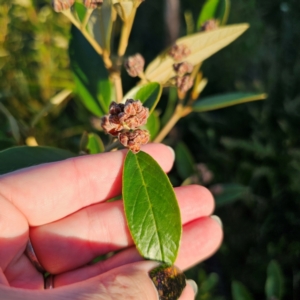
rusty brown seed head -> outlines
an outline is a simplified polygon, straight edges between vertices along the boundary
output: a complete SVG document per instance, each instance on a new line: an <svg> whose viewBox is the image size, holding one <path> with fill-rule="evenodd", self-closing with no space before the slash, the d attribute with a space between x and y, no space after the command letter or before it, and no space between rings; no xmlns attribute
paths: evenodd
<svg viewBox="0 0 300 300"><path fill-rule="evenodd" d="M211 19L203 23L200 29L201 33L202 32L206 31L205 32L214 30L218 28L218 26L219 28L218 21L214 19Z"/></svg>
<svg viewBox="0 0 300 300"><path fill-rule="evenodd" d="M187 62L181 62L183 63L174 64L173 67L174 71L176 72L178 76L182 76L186 74L187 73L191 73L193 70L193 65L191 63Z"/></svg>
<svg viewBox="0 0 300 300"><path fill-rule="evenodd" d="M84 0L84 4L86 7L87 8L95 9L96 8L100 6L101 6L101 5L103 2L103 0Z"/></svg>
<svg viewBox="0 0 300 300"><path fill-rule="evenodd" d="M189 76L187 75L182 77L178 76L175 78L176 82L176 85L181 92L186 92L192 87L194 82L192 78Z"/></svg>
<svg viewBox="0 0 300 300"><path fill-rule="evenodd" d="M144 69L145 61L141 54L138 53L134 55L129 57L128 58L125 62L124 65L127 72L131 77L136 77L141 73L142 73Z"/></svg>
<svg viewBox="0 0 300 300"><path fill-rule="evenodd" d="M175 61L179 61L184 59L185 58L192 53L191 52L191 51L186 45L182 44L179 45L175 44L170 49L168 53Z"/></svg>
<svg viewBox="0 0 300 300"><path fill-rule="evenodd" d="M105 132L114 136L118 136L118 138L123 145L131 150L136 154L140 149L140 147L148 142L150 138L148 131L139 129L139 127L147 123L147 119L149 115L149 109L143 106L140 100L127 99L125 104L113 102L110 104L109 111L109 115L104 116L101 120L101 125Z"/></svg>
<svg viewBox="0 0 300 300"><path fill-rule="evenodd" d="M66 10L70 8L71 8L75 1L76 0L52 0L51 3L51 4L53 8L56 12L60 12L64 10Z"/></svg>
<svg viewBox="0 0 300 300"><path fill-rule="evenodd" d="M137 129L133 131L124 131L119 133L118 137L121 144L128 148L134 153L138 153L140 150L141 146L147 144L150 138L149 132L146 130Z"/></svg>

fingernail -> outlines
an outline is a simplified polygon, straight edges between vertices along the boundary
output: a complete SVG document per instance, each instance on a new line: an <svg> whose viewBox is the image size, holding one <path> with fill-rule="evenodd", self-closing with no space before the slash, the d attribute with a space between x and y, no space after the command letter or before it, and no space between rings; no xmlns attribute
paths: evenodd
<svg viewBox="0 0 300 300"><path fill-rule="evenodd" d="M180 296L182 292L186 285L186 279L184 273L176 267L164 264L150 271L149 275L155 286L158 292L159 298L161 300L177 300Z"/></svg>
<svg viewBox="0 0 300 300"><path fill-rule="evenodd" d="M212 215L211 218L212 219L216 221L221 227L222 229L223 227L223 225L221 220L218 216L214 215Z"/></svg>
<svg viewBox="0 0 300 300"><path fill-rule="evenodd" d="M196 296L198 292L198 287L195 281L190 279L185 281L188 283L186 284L189 284L192 288L194 292L195 297Z"/></svg>
<svg viewBox="0 0 300 300"><path fill-rule="evenodd" d="M174 160L175 158L175 153L174 149L169 146L167 146L170 150L170 152L172 153Z"/></svg>

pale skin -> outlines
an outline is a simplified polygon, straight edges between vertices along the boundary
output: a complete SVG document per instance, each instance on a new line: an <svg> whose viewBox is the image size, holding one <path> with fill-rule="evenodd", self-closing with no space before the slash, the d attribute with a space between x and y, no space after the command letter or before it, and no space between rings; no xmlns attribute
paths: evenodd
<svg viewBox="0 0 300 300"><path fill-rule="evenodd" d="M154 300L158 299L157 293L147 273L158 263L143 260L135 248L126 224L121 200L107 204L106 200L121 194L121 184L122 166L126 151L118 151L103 154L79 157L59 162L37 166L0 176L0 299L41 299L46 300L75 299L139 299ZM207 189L200 186L193 185L175 188L183 223L183 234L178 257L175 263L180 269L185 270L212 255L219 248L223 234L220 224L210 217L214 209L213 197ZM168 147L160 144L148 144L141 149L153 157L167 173L174 163L174 155ZM29 235L39 261L48 272L55 274L54 281L55 288L51 290L44 290L43 275L37 271L24 253ZM115 255L96 264L87 264L96 257L112 251L119 251ZM195 299L191 286L187 285L179 300Z"/></svg>

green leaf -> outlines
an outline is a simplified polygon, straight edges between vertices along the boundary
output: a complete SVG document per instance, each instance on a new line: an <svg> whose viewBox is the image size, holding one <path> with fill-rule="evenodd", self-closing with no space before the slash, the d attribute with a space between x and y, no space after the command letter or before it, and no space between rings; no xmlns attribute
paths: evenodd
<svg viewBox="0 0 300 300"><path fill-rule="evenodd" d="M200 29L203 24L207 21L211 19L215 19L218 20L220 25L225 25L227 21L229 13L230 4L230 0L207 0L204 5L199 15L197 23L197 28Z"/></svg>
<svg viewBox="0 0 300 300"><path fill-rule="evenodd" d="M73 26L71 32L72 36L69 48L70 62L74 77L76 88L76 92L80 99L87 109L97 116L101 116L107 113L112 96L112 85L109 79L108 74L102 59L83 36L78 29Z"/></svg>
<svg viewBox="0 0 300 300"><path fill-rule="evenodd" d="M197 112L202 112L219 109L248 102L260 100L263 100L267 98L266 94L243 93L238 92L236 93L222 94L204 98L196 101L193 105L193 110Z"/></svg>
<svg viewBox="0 0 300 300"><path fill-rule="evenodd" d="M274 299L279 300L280 300L283 294L283 277L282 272L279 265L276 261L271 261L268 266L267 271L267 278L265 286L265 292L268 300Z"/></svg>
<svg viewBox="0 0 300 300"><path fill-rule="evenodd" d="M34 147L22 146L20 147L14 147L1 151L0 152L0 162L1 160L0 169L0 175L20 169L40 164L58 161L76 156L74 154L68 151L56 148L48 147Z"/></svg>
<svg viewBox="0 0 300 300"><path fill-rule="evenodd" d="M240 282L236 281L233 281L232 284L232 296L233 300L252 300L254 299L251 295L247 288Z"/></svg>
<svg viewBox="0 0 300 300"><path fill-rule="evenodd" d="M160 120L156 111L153 111L149 116L147 122L145 126L148 131L149 131L150 135L150 139L153 140L155 140L154 139L158 133L160 128Z"/></svg>
<svg viewBox="0 0 300 300"><path fill-rule="evenodd" d="M152 113L161 97L162 91L162 87L159 83L155 82L151 82L144 85L138 86L135 87L128 92L123 98L122 102L124 102L128 99L140 100L143 104L144 106L149 108L150 115Z"/></svg>
<svg viewBox="0 0 300 300"><path fill-rule="evenodd" d="M85 6L81 3L77 2L75 2L73 7L74 7L75 12L76 12L78 17L81 22L83 21L87 10L86 10Z"/></svg>
<svg viewBox="0 0 300 300"><path fill-rule="evenodd" d="M238 184L218 184L211 187L211 189L215 198L215 202L217 207L228 204L243 198L249 191L248 187Z"/></svg>
<svg viewBox="0 0 300 300"><path fill-rule="evenodd" d="M179 142L175 148L176 159L175 162L177 171L182 180L184 180L194 174L195 174L195 163L192 155L187 147L183 142Z"/></svg>
<svg viewBox="0 0 300 300"><path fill-rule="evenodd" d="M174 191L170 182L167 176L155 160L150 156L142 151L135 155L129 150L124 163L123 178L123 196L126 218L133 239L138 250L144 258L154 260L161 261L172 265L177 257L182 230L180 212Z"/></svg>
<svg viewBox="0 0 300 300"><path fill-rule="evenodd" d="M98 135L93 133L89 133L88 135L88 139L87 148L89 154L94 154L103 153L105 149L104 146L104 145L101 139Z"/></svg>
<svg viewBox="0 0 300 300"><path fill-rule="evenodd" d="M211 19L215 19L216 12L219 4L220 0L207 0L204 5L199 15L197 23L197 27L198 29L201 28L202 24Z"/></svg>
<svg viewBox="0 0 300 300"><path fill-rule="evenodd" d="M6 117L9 123L12 134L16 142L19 143L20 141L20 132L19 128L18 123L14 117L2 103L0 101L0 112L2 112Z"/></svg>

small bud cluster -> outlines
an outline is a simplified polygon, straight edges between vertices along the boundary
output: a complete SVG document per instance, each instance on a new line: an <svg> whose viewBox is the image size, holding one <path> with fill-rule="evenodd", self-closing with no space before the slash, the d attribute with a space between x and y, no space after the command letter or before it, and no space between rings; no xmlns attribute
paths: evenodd
<svg viewBox="0 0 300 300"><path fill-rule="evenodd" d="M138 53L132 56L131 56L126 60L124 65L127 72L131 77L136 77L144 71L145 59Z"/></svg>
<svg viewBox="0 0 300 300"><path fill-rule="evenodd" d="M187 73L191 73L193 71L193 67L194 67L191 63L187 62L181 62L183 63L174 64L173 67L174 71L176 72L178 76L183 76Z"/></svg>
<svg viewBox="0 0 300 300"><path fill-rule="evenodd" d="M180 61L187 57L187 56L191 54L191 51L186 45L182 44L179 45L175 44L170 49L168 53L175 61Z"/></svg>
<svg viewBox="0 0 300 300"><path fill-rule="evenodd" d="M94 9L98 7L102 5L101 4L103 3L103 0L84 0L84 5L87 7L85 8Z"/></svg>
<svg viewBox="0 0 300 300"><path fill-rule="evenodd" d="M75 1L76 0L52 0L51 4L52 4L53 9L57 12L62 12L60 11L66 10L72 7Z"/></svg>
<svg viewBox="0 0 300 300"><path fill-rule="evenodd" d="M209 20L202 24L202 25L200 29L201 32L205 32L214 30L218 28L219 27L218 24L217 20L213 19L211 19Z"/></svg>
<svg viewBox="0 0 300 300"><path fill-rule="evenodd" d="M180 91L185 93L186 92L193 86L194 82L192 78L188 75L182 77L178 76L175 78L176 82L176 85Z"/></svg>
<svg viewBox="0 0 300 300"><path fill-rule="evenodd" d="M109 109L109 115L104 116L101 121L101 125L105 132L114 136L118 136L119 141L126 147L133 151L135 153L139 152L141 146L149 142L150 136L147 130L142 130L137 128L146 124L149 113L148 108L143 107L142 103L138 100L136 101L132 99L127 99L125 104L120 103L112 102Z"/></svg>

